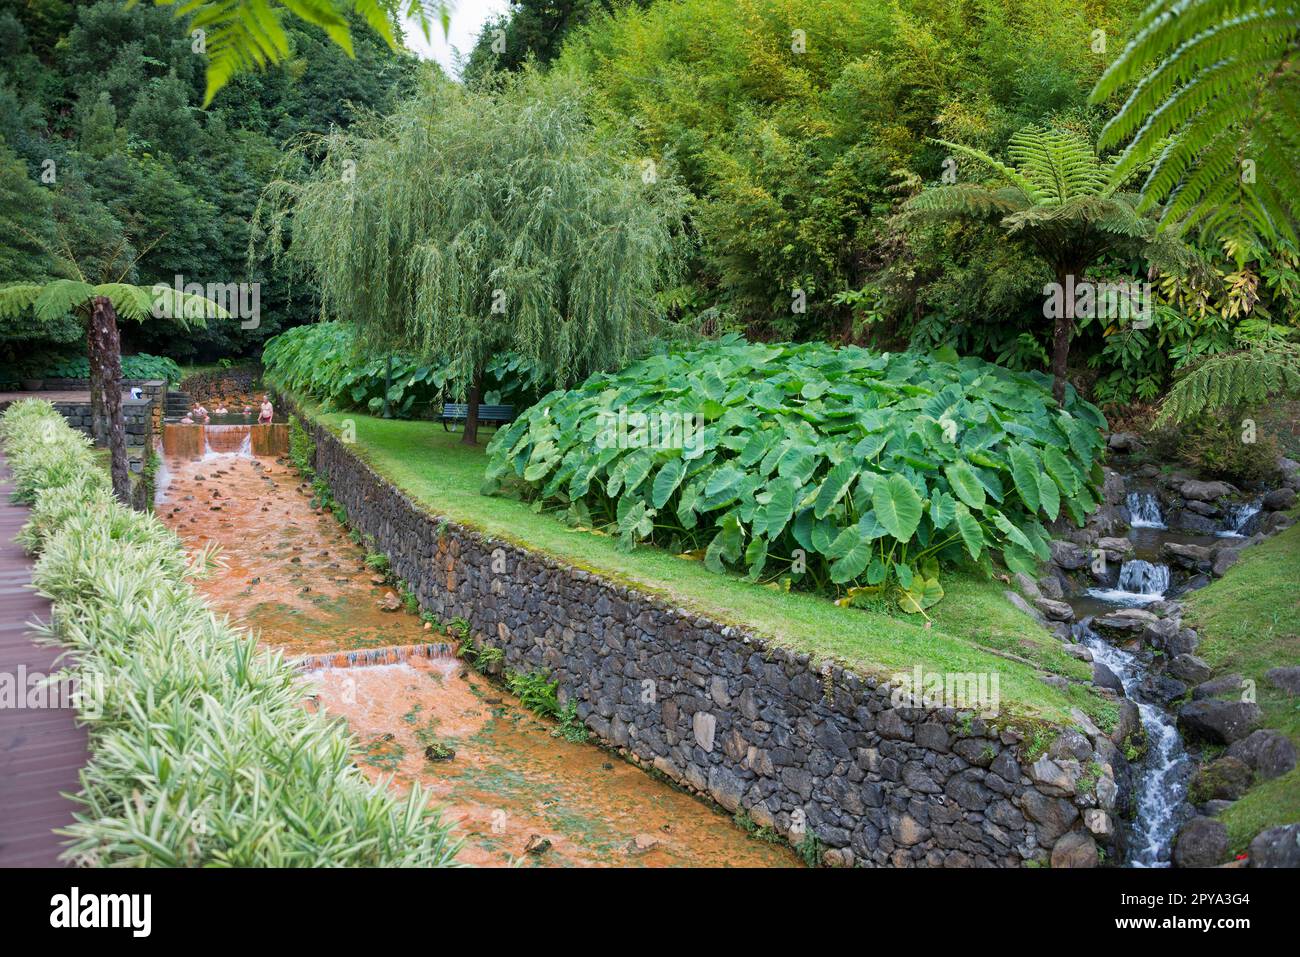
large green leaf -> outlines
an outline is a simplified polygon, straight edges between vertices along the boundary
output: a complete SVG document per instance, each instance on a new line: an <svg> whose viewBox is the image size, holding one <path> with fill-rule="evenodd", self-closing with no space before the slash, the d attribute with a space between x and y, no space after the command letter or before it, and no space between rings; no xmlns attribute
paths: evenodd
<svg viewBox="0 0 1300 957"><path fill-rule="evenodd" d="M959 533L966 548L972 559L978 559L985 545L985 536L979 522L963 503L957 503L955 510L955 520Z"/></svg>
<svg viewBox="0 0 1300 957"><path fill-rule="evenodd" d="M1011 463L1013 480L1018 494L1030 513L1036 513L1040 506L1039 478L1040 470L1037 462L1033 455L1025 446L1019 444L1011 448L1009 459Z"/></svg>
<svg viewBox="0 0 1300 957"><path fill-rule="evenodd" d="M831 580L839 585L853 580L860 576L871 560L874 550L874 546L872 542L856 539L848 550L832 563L830 570ZM854 530L848 528L847 533L852 534Z"/></svg>
<svg viewBox="0 0 1300 957"><path fill-rule="evenodd" d="M774 540L784 531L794 512L795 507L796 487L793 480L786 478L777 478L768 485L771 497L758 513L754 523L754 534L764 536L770 540Z"/></svg>
<svg viewBox="0 0 1300 957"><path fill-rule="evenodd" d="M976 473L968 464L963 462L945 467L944 473L954 494L970 508L978 510L983 508L985 501L985 490Z"/></svg>
<svg viewBox="0 0 1300 957"><path fill-rule="evenodd" d="M873 505L876 518L889 534L901 542L907 542L915 532L922 516L922 500L910 483L900 475L894 473L884 483L878 483L873 494Z"/></svg>
<svg viewBox="0 0 1300 957"><path fill-rule="evenodd" d="M815 517L822 518L830 512L845 494L857 475L857 468L852 461L846 459L831 469L827 474L820 487L816 500L814 510Z"/></svg>
<svg viewBox="0 0 1300 957"><path fill-rule="evenodd" d="M667 502L680 484L685 474L687 464L680 457L670 460L661 467L654 480L652 490L652 502L656 508L662 508Z"/></svg>

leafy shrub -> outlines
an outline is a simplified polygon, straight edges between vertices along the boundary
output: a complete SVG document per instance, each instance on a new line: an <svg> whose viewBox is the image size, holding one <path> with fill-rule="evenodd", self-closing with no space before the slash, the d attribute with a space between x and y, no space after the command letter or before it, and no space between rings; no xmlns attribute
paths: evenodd
<svg viewBox="0 0 1300 957"><path fill-rule="evenodd" d="M418 785L402 800L388 793L386 783L371 784L352 763L357 744L339 720L303 709L301 677L280 656L258 649L252 636L214 615L187 579L212 565L209 551L190 559L175 534L151 514L134 512L114 500L106 474L96 466L88 440L71 430L48 402L30 400L14 404L0 420L0 435L21 499L34 503L32 518L21 534L23 547L39 555L34 583L55 602L52 619L42 636L69 647L82 690L101 689L78 704L91 732L91 756L84 771L67 857L80 863L135 866L430 866L451 864L457 847Z"/></svg>
<svg viewBox="0 0 1300 957"><path fill-rule="evenodd" d="M262 356L266 374L284 387L317 397L340 409L357 409L375 413L382 409L387 360L383 353L366 351L350 324L342 322L321 322L291 329L269 341ZM449 394L450 368L446 361L427 361L396 352L393 356L389 395L390 413L399 418L414 418L439 401L463 401L463 397ZM492 361L486 369L483 403L526 405L537 393L535 369L518 355L505 354Z"/></svg>
<svg viewBox="0 0 1300 957"><path fill-rule="evenodd" d="M696 350L654 356L615 374L594 375L578 389L550 393L491 441L485 492L498 491L507 483L543 506L566 510L570 523L615 529L624 548L646 540L704 559L710 569L744 568L751 581L776 580L825 592L851 588L847 600L859 603L887 593L915 612L942 598L937 563L971 561L988 568L996 555L1011 569L1032 572L1050 554L1044 522L1063 513L1080 524L1098 502L1101 412L1069 391L1065 409L1056 408L1045 375L1014 373L979 360L892 354L813 343L764 345L731 336Z"/></svg>
<svg viewBox="0 0 1300 957"><path fill-rule="evenodd" d="M89 379L89 360L85 355L65 352L43 352L20 364L22 378L56 378ZM179 365L173 359L142 353L121 356L123 379L161 379L172 385L180 382L182 375Z"/></svg>
<svg viewBox="0 0 1300 957"><path fill-rule="evenodd" d="M1199 472L1240 485L1253 486L1270 483L1278 478L1279 445L1273 436L1258 433L1252 426L1242 424L1251 417L1244 413L1204 414L1179 428L1177 441L1178 458Z"/></svg>
<svg viewBox="0 0 1300 957"><path fill-rule="evenodd" d="M556 717L561 713L557 695L558 681L549 681L546 674L540 671L531 672L512 672L507 674L506 679L510 691L517 697L525 708L543 717Z"/></svg>

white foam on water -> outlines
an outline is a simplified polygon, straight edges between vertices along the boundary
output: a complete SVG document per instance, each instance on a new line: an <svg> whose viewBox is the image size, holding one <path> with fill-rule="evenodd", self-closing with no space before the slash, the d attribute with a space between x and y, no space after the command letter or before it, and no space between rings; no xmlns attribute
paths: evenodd
<svg viewBox="0 0 1300 957"><path fill-rule="evenodd" d="M1158 500L1152 491L1134 491L1127 494L1126 505L1130 513L1130 522L1132 528L1150 528L1163 529L1167 528Z"/></svg>
<svg viewBox="0 0 1300 957"><path fill-rule="evenodd" d="M1253 502L1234 505L1228 511L1225 521L1225 528L1216 533L1217 537L1230 538L1241 538L1245 536L1243 531L1249 521L1262 510L1262 499Z"/></svg>
<svg viewBox="0 0 1300 957"><path fill-rule="evenodd" d="M1127 863L1134 867L1168 867L1173 838L1182 821L1187 785L1188 758L1173 720L1164 710L1137 697L1143 675L1141 667L1135 656L1111 644L1095 634L1086 623L1080 627L1080 638L1092 653L1094 660L1106 665L1119 679L1127 695L1136 705L1147 740L1147 751L1140 766L1135 798L1136 808Z"/></svg>

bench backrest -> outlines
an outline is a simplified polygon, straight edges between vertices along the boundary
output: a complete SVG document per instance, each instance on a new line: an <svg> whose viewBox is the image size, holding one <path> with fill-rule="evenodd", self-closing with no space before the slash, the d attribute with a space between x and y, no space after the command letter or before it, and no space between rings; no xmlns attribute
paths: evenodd
<svg viewBox="0 0 1300 957"><path fill-rule="evenodd" d="M478 419L514 419L514 410L512 405L484 405L480 404L478 408ZM468 418L469 404L446 403L443 406L442 417L447 418L459 419Z"/></svg>

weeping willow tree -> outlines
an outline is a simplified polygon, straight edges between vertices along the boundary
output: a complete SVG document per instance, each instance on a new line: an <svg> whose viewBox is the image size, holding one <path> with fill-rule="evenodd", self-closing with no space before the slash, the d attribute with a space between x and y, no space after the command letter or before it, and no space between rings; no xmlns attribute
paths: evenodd
<svg viewBox="0 0 1300 957"><path fill-rule="evenodd" d="M654 294L675 281L682 263L685 191L627 148L624 140L592 126L581 89L568 77L527 72L492 89L467 90L455 84L433 81L392 113L302 146L325 157L305 180L280 179L269 185L255 214L253 248L265 244L306 272L319 290L323 317L353 321L369 348L401 349L429 357L450 356L450 388L470 404L463 442L475 445L484 369L491 357L512 350L551 372L557 386L627 361L654 331L661 314Z"/></svg>

